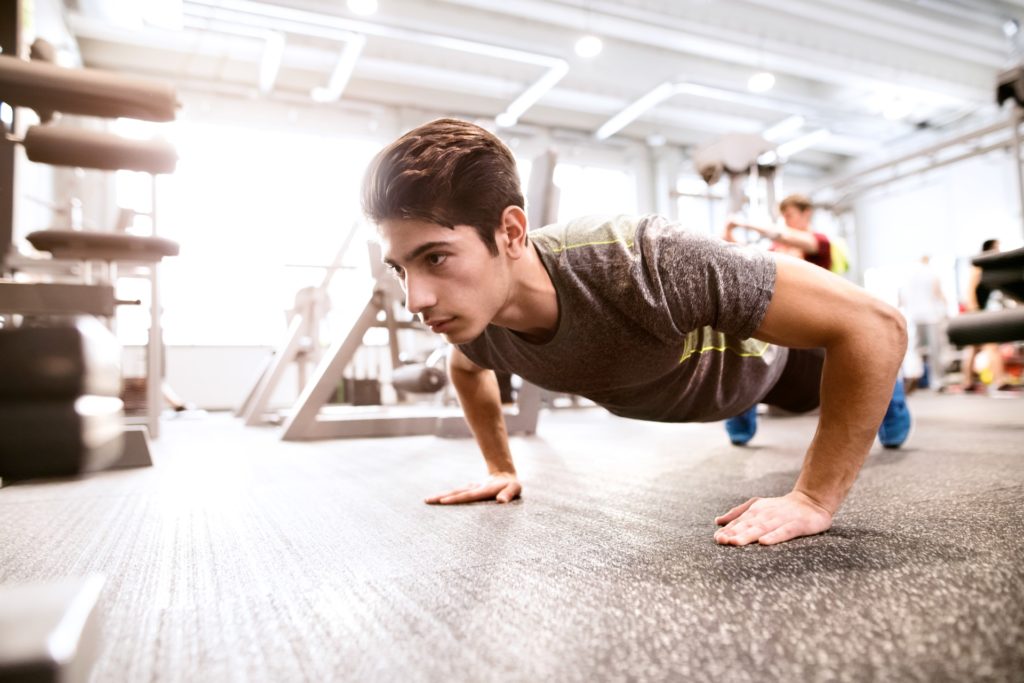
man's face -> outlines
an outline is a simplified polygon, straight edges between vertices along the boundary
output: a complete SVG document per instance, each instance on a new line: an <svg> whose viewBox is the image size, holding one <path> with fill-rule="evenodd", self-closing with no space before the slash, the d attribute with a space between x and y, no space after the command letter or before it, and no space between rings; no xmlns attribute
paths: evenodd
<svg viewBox="0 0 1024 683"><path fill-rule="evenodd" d="M479 336L507 302L509 291L509 272L499 239L499 256L493 256L474 228L460 224L453 229L424 221L395 219L383 221L379 226L384 260L399 280L406 295L406 308L449 342L455 344L468 342Z"/></svg>
<svg viewBox="0 0 1024 683"><path fill-rule="evenodd" d="M802 211L796 207L792 206L787 206L782 212L782 216L787 226L793 229L800 230L809 230L811 221L812 209Z"/></svg>

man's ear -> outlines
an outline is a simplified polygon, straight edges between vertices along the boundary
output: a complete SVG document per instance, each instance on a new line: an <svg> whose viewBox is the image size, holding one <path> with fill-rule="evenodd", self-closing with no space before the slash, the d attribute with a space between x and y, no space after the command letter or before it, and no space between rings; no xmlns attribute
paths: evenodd
<svg viewBox="0 0 1024 683"><path fill-rule="evenodd" d="M513 258L519 259L524 253L528 243L527 233L528 227L526 215L522 208L513 205L506 207L502 214L501 221L501 226L496 237L505 244L506 252Z"/></svg>

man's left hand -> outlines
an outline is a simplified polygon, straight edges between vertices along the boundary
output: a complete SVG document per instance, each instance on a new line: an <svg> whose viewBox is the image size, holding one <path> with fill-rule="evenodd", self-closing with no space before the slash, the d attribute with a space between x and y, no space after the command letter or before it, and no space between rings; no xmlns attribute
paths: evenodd
<svg viewBox="0 0 1024 683"><path fill-rule="evenodd" d="M714 534L715 541L720 544L741 546L756 542L765 545L775 544L799 537L817 534L825 531L831 527L833 514L805 494L794 491L782 497L768 498L753 498L715 519L716 523L725 526Z"/></svg>

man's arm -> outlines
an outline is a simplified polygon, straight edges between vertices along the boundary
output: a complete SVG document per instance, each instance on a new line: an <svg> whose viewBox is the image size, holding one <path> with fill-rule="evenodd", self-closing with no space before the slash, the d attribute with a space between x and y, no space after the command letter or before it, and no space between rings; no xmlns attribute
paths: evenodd
<svg viewBox="0 0 1024 683"><path fill-rule="evenodd" d="M461 406L467 421L487 464L489 478L482 484L472 484L426 499L427 503L453 504L495 499L500 503L507 503L520 495L522 487L518 481L509 446L507 432L502 409L499 388L494 372L479 367L453 345L449 357L449 375L458 395Z"/></svg>
<svg viewBox="0 0 1024 683"><path fill-rule="evenodd" d="M806 254L813 255L819 253L819 244L813 233L791 229L784 225L768 226L734 219L730 219L727 223L725 241L735 242L732 232L732 228L739 227L749 229L784 245L798 248Z"/></svg>
<svg viewBox="0 0 1024 683"><path fill-rule="evenodd" d="M906 348L907 339L905 322L899 312L852 284L820 268L786 256L777 255L776 289L762 324L753 334L756 338L779 345L802 348L824 347L826 352L821 385L821 412L818 427L808 450L798 479L791 493L778 498L752 499L715 520L720 524L728 524L714 535L718 543L743 545L754 542L769 544L822 532L831 526L831 518L847 495L869 451L887 407Z"/></svg>

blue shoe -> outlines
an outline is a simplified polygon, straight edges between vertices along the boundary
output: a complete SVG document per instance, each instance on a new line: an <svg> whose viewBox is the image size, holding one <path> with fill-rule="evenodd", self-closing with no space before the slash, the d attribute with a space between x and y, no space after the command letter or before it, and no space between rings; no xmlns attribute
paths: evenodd
<svg viewBox="0 0 1024 683"><path fill-rule="evenodd" d="M898 378L894 392L878 432L879 440L884 447L890 449L899 448L907 439L911 430L912 419L905 397L902 378Z"/></svg>
<svg viewBox="0 0 1024 683"><path fill-rule="evenodd" d="M735 445L745 445L752 439L756 432L757 428L757 403L754 406L734 417L730 418L724 423L731 442Z"/></svg>

